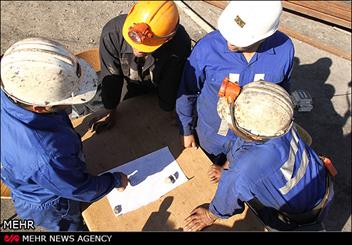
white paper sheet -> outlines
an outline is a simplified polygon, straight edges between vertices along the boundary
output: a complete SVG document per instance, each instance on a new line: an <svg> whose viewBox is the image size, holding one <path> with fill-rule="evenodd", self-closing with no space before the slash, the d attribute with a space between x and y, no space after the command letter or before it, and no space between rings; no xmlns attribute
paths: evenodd
<svg viewBox="0 0 352 245"><path fill-rule="evenodd" d="M120 192L114 189L107 195L110 204L115 215L118 216L137 209L158 199L165 194L188 180L169 150L167 146L159 150L132 161L123 165L110 170L107 172L121 172L125 174L129 177L130 183L127 187L124 192ZM168 177L172 176L171 179Z"/></svg>

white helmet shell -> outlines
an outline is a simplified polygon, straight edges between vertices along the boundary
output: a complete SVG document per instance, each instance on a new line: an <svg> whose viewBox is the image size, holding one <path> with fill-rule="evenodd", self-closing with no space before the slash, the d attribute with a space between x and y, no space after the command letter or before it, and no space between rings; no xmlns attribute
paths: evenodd
<svg viewBox="0 0 352 245"><path fill-rule="evenodd" d="M270 82L262 81L257 81L248 84L243 87L240 94L237 98L234 104L233 109L234 122L239 130L247 134L267 138L278 137L286 133L291 129L293 122L293 104L289 95L281 86Z"/></svg>
<svg viewBox="0 0 352 245"><path fill-rule="evenodd" d="M94 98L97 90L97 76L95 71L83 60L76 57L62 45L53 41L41 38L28 38L13 44L5 53L1 61L1 68L2 90L7 94L22 103L40 106L68 105L85 103Z"/></svg>
<svg viewBox="0 0 352 245"><path fill-rule="evenodd" d="M232 120L231 113L230 105L227 100L226 97L220 97L217 104L217 110L218 114L221 119L221 120L225 120L227 123L231 125L232 124Z"/></svg>
<svg viewBox="0 0 352 245"><path fill-rule="evenodd" d="M229 43L238 47L247 47L261 40L270 36L276 32L279 25L279 21L282 11L282 5L280 1L230 1L230 2L219 17L218 22L218 29L223 36Z"/></svg>

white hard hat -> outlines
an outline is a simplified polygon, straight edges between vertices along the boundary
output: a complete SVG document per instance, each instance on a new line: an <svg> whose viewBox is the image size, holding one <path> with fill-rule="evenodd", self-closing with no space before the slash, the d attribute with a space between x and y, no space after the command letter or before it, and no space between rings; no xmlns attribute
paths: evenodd
<svg viewBox="0 0 352 245"><path fill-rule="evenodd" d="M246 85L242 88L241 92L233 104L231 110L234 125L243 133L264 138L278 137L286 133L291 129L293 122L293 104L289 95L281 86L270 82L262 81L255 81L257 82L252 82Z"/></svg>
<svg viewBox="0 0 352 245"><path fill-rule="evenodd" d="M5 53L1 61L1 68L2 90L7 94L22 103L40 106L68 105L85 103L91 100L95 96L97 89L97 74L85 61L76 57L63 46L56 42L41 38L28 38L13 44Z"/></svg>
<svg viewBox="0 0 352 245"><path fill-rule="evenodd" d="M238 47L246 47L272 35L277 31L279 25L279 21L282 10L282 5L280 1L231 1L229 3L220 16L218 20L218 29L223 36L229 43Z"/></svg>

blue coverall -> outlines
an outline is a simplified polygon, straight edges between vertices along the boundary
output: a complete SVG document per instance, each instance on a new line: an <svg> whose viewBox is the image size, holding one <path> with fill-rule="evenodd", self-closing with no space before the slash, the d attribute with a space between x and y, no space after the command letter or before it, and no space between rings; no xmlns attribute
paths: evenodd
<svg viewBox="0 0 352 245"><path fill-rule="evenodd" d="M228 49L227 42L218 30L208 34L197 43L187 61L183 73L178 93L178 97L176 103L176 110L180 124L180 131L181 135L190 135L195 133L193 128L196 120L196 132L200 142L200 146L209 154L217 155L222 153L226 154L230 150L229 145L230 140L234 140L236 137L229 129L226 136L218 135L221 120L217 112L218 92L224 77L229 77L238 81L241 86L257 80L264 80L282 85L287 90L289 86L288 81L292 70L294 54L294 48L291 40L284 34L278 31L264 41L248 63L243 54L239 52L233 52Z"/></svg>
<svg viewBox="0 0 352 245"><path fill-rule="evenodd" d="M300 137L297 133L295 129L291 129L288 133L280 137L272 139L263 143L257 142L246 142L239 137L230 143L230 150L227 155L229 163L229 169L223 171L218 186L215 196L210 204L209 209L212 213L221 218L226 218L244 211L244 203L256 198L266 207L281 211L290 214L304 213L311 210L320 203L326 191L326 175L328 174L319 157ZM330 195L324 213L321 217L322 220L325 215L333 197L333 192L332 185L330 185Z"/></svg>
<svg viewBox="0 0 352 245"><path fill-rule="evenodd" d="M82 145L80 137L74 130L70 120L64 111L56 113L40 114L29 111L17 105L1 91L1 179L11 190L13 200L17 213L21 218L34 220L35 225L42 226L51 231L58 231L67 230L72 231L81 230L83 226L79 205L79 201L90 202L100 199L107 194L114 188L120 186L120 178L113 174L107 173L100 176L93 176L87 173L82 150Z"/></svg>

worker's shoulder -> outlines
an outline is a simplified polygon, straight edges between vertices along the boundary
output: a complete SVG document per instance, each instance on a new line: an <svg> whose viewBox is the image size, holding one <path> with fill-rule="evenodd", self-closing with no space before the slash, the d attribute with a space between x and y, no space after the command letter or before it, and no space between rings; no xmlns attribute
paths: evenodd
<svg viewBox="0 0 352 245"><path fill-rule="evenodd" d="M122 31L123 25L126 19L127 15L125 14L121 14L109 20L104 26L102 30L102 35L104 35L110 33L117 33L115 34L121 33L122 36Z"/></svg>
<svg viewBox="0 0 352 245"><path fill-rule="evenodd" d="M38 143L41 147L42 153L48 158L60 156L67 156L71 157L76 155L80 153L81 147L81 142L79 137L74 130L68 127L57 127L55 131L49 131L37 130L35 131L37 138Z"/></svg>
<svg viewBox="0 0 352 245"><path fill-rule="evenodd" d="M194 47L192 51L192 53L199 57L202 60L203 56L207 56L217 50L226 49L224 48L227 44L226 40L223 37L218 30L209 33L199 40L197 42Z"/></svg>
<svg viewBox="0 0 352 245"><path fill-rule="evenodd" d="M268 37L267 42L270 46L274 47L276 52L283 52L292 51L294 50L294 46L292 40L285 34L279 31L276 31L272 36Z"/></svg>
<svg viewBox="0 0 352 245"><path fill-rule="evenodd" d="M179 24L175 35L173 39L171 40L177 42L177 46L182 46L180 47L191 49L191 39L184 26L180 24Z"/></svg>
<svg viewBox="0 0 352 245"><path fill-rule="evenodd" d="M179 25L176 32L176 33L172 39L168 42L162 45L161 48L156 51L156 53L173 53L181 55L187 57L189 53L191 50L191 39L184 27L180 23Z"/></svg>
<svg viewBox="0 0 352 245"><path fill-rule="evenodd" d="M204 48L212 46L217 46L219 42L222 43L226 43L226 41L218 30L216 30L207 34L197 42L196 46L199 48Z"/></svg>
<svg viewBox="0 0 352 245"><path fill-rule="evenodd" d="M253 143L247 146L244 146L240 151L234 151L233 155L234 162L233 164L235 168L237 168L242 175L253 180L253 181L261 179L266 176L270 175L280 166L281 160L281 153L279 147L271 142L264 143Z"/></svg>

